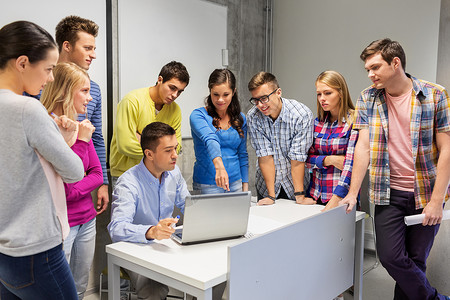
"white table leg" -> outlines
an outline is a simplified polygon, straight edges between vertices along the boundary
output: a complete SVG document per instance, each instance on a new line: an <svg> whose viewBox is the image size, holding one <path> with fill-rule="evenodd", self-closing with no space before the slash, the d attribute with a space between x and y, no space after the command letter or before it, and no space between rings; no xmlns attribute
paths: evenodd
<svg viewBox="0 0 450 300"><path fill-rule="evenodd" d="M108 264L108 299L111 300L119 300L120 298L120 267L113 262L114 259L108 254L107 258Z"/></svg>
<svg viewBox="0 0 450 300"><path fill-rule="evenodd" d="M363 275L363 271L364 249L364 232L365 220L364 218L356 222L355 233L355 254L354 277L354 299L362 300Z"/></svg>
<svg viewBox="0 0 450 300"><path fill-rule="evenodd" d="M212 288L208 288L210 289L206 289L203 294L202 294L198 296L197 297L198 300L212 300Z"/></svg>

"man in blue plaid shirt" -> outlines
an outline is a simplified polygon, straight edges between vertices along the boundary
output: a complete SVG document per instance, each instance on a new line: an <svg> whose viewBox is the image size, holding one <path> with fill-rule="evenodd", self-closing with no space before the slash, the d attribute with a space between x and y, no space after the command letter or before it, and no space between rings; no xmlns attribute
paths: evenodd
<svg viewBox="0 0 450 300"><path fill-rule="evenodd" d="M296 200L300 204L312 204L316 203L310 198L305 198L305 189L308 185L309 179L305 174L305 163L308 151L313 141L313 114L309 108L295 100L286 99L281 97L282 92L274 75L266 72L260 72L252 77L248 85L249 90L252 95L250 101L254 106L247 114L248 129L252 145L256 152L258 159L256 177L256 185L259 205L267 205L274 204L277 198Z"/></svg>

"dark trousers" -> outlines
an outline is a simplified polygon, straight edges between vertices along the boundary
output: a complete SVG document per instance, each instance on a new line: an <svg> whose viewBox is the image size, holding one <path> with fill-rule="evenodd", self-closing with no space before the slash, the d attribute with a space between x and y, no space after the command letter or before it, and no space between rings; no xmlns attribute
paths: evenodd
<svg viewBox="0 0 450 300"><path fill-rule="evenodd" d="M375 210L375 224L377 239L377 250L381 262L391 276L396 282L394 293L394 300L413 300L444 299L430 284L426 277L426 261L439 228L439 225L431 226L422 226L421 224L410 226L406 226L404 222L404 216L418 214L422 213L422 209L416 211L415 204L414 193L396 190L391 190L390 205L376 205Z"/></svg>

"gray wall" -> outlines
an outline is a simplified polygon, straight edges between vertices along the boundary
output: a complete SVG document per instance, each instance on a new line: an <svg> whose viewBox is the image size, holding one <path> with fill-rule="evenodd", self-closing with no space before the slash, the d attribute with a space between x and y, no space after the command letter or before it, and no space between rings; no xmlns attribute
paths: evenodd
<svg viewBox="0 0 450 300"><path fill-rule="evenodd" d="M437 49L438 43L440 0L401 0L397 1L385 0L374 1L368 0L349 1L319 0L315 1L275 0L274 11L274 28L273 71L277 76L285 97L299 100L309 106L312 111L316 113L315 80L323 70L336 70L345 77L354 103L361 91L371 84L364 69L363 63L359 58L360 53L371 41L386 37L399 41L405 49L407 56L407 71L415 76L434 82L436 78Z"/></svg>
<svg viewBox="0 0 450 300"><path fill-rule="evenodd" d="M208 93L207 81L210 74L215 68L223 68L222 49L227 49L227 7L222 4L199 0L180 1L176 0L117 0L119 29L118 43L119 47L119 94L121 99L130 91L135 89L154 85L159 73L161 66L172 60L180 61L185 65L190 75L190 83L176 102L181 107L181 137L191 137L189 117L193 110L203 105L205 97ZM142 32L153 33L147 38L142 38ZM171 26L161 26L169 20Z"/></svg>

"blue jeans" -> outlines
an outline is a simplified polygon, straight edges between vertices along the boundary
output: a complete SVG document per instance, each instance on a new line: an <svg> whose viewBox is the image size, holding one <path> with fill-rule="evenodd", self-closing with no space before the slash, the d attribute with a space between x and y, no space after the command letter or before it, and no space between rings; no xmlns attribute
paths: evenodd
<svg viewBox="0 0 450 300"><path fill-rule="evenodd" d="M93 259L95 250L96 226L96 218L93 219L84 224L71 227L69 234L63 244L64 248L65 256L69 264L74 280L79 300L83 299L87 286L89 278L89 274Z"/></svg>
<svg viewBox="0 0 450 300"><path fill-rule="evenodd" d="M64 255L61 244L51 249L34 255L19 257L14 257L6 255L0 253L0 299L4 300L21 299L46 300L78 300L75 286L71 272Z"/></svg>
<svg viewBox="0 0 450 300"><path fill-rule="evenodd" d="M193 190L196 191L200 192L202 194L214 194L232 192L238 192L242 191L242 180L236 180L230 184L230 191L227 191L222 188L217 186L218 185L201 184L199 183L193 182Z"/></svg>

